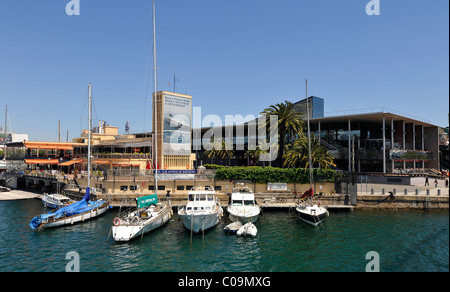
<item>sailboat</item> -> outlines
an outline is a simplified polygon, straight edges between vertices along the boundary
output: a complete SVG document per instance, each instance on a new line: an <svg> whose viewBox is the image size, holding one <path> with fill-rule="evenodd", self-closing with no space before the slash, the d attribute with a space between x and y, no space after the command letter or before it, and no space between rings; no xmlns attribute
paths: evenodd
<svg viewBox="0 0 450 292"><path fill-rule="evenodd" d="M140 236L142 236L146 233L156 229L162 226L169 221L173 214L171 203L168 204L158 203L157 194L146 196L140 198L136 198L137 204L137 208L121 217L116 217L113 221L112 234L115 241L128 241Z"/></svg>
<svg viewBox="0 0 450 292"><path fill-rule="evenodd" d="M128 241L139 236L142 236L146 233L156 229L162 226L169 221L173 214L171 203L169 199L168 204L164 203L158 203L157 193L152 195L146 196L140 198L136 198L137 204L136 209L129 212L122 216L116 217L113 221L112 233L113 237L116 241ZM155 1L153 1L153 31L154 35L153 42L154 50L155 100L155 102L157 97L156 64L156 41L155 18ZM155 175L155 190L157 190L158 179L157 170L158 161L157 160L157 130L155 130L153 142L155 141L154 155ZM156 116L156 105L154 115ZM154 129L157 129L156 124ZM154 119L157 124L156 117L155 119Z"/></svg>
<svg viewBox="0 0 450 292"><path fill-rule="evenodd" d="M73 224L79 222L83 222L101 215L107 211L109 207L109 202L102 200L91 200L90 176L91 162L91 154L90 150L91 146L91 130L92 126L91 113L92 109L91 92L91 84L89 84L89 119L88 142L88 172L86 193L82 200L72 204L38 216L34 217L29 225L31 229L40 231L41 229Z"/></svg>
<svg viewBox="0 0 450 292"><path fill-rule="evenodd" d="M314 191L312 187L312 167L311 150L310 131L309 110L309 106L307 90L307 80L306 83L306 97L307 105L306 109L307 115L307 124L308 146L309 170L309 175L310 189L304 193L301 199L305 199L305 202L296 205L296 211L300 219L310 225L315 226L319 225L323 221L329 216L328 210L324 207L320 205L320 202L316 203L313 203L312 199L314 195ZM307 202L309 198L309 204Z"/></svg>

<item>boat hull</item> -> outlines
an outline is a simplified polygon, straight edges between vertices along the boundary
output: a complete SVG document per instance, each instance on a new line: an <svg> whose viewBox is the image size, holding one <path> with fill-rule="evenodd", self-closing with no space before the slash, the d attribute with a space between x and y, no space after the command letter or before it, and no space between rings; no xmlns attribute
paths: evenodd
<svg viewBox="0 0 450 292"><path fill-rule="evenodd" d="M239 236L251 236L255 237L257 234L257 230L256 226L252 223L247 223L241 227L237 232L236 234Z"/></svg>
<svg viewBox="0 0 450 292"><path fill-rule="evenodd" d="M62 226L66 225L70 225L88 220L99 216L105 213L107 210L109 206L108 204L104 204L98 208L79 214L69 217L62 218L52 222L43 224L39 228L39 230L46 228L50 228Z"/></svg>
<svg viewBox="0 0 450 292"><path fill-rule="evenodd" d="M206 214L185 214L179 215L181 221L186 229L191 230L191 228L194 233L199 233L199 232L207 230L215 226L219 223L220 219L220 215L219 211L214 213Z"/></svg>
<svg viewBox="0 0 450 292"><path fill-rule="evenodd" d="M240 222L244 224L245 224L249 222L254 223L258 220L259 214L252 216L240 216L237 214L229 213L229 219L233 222L239 221Z"/></svg>
<svg viewBox="0 0 450 292"><path fill-rule="evenodd" d="M311 212L308 208L301 208L297 207L296 209L298 217L304 222L308 224L313 226L317 226L321 223L329 216L329 212L325 209L320 207L319 211L315 212Z"/></svg>
<svg viewBox="0 0 450 292"><path fill-rule="evenodd" d="M166 207L159 215L146 221L141 225L121 225L112 227L112 234L115 241L129 241L146 233L154 230L162 226L169 221L172 215L172 211L170 207Z"/></svg>

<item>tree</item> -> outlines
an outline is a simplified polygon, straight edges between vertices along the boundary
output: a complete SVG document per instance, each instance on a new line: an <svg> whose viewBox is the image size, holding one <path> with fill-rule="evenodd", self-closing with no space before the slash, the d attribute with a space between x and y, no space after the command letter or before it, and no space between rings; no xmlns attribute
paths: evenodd
<svg viewBox="0 0 450 292"><path fill-rule="evenodd" d="M279 166L284 165L283 160L285 145L298 137L304 136L304 123L302 118L300 114L294 110L294 104L290 102L286 101L283 103L276 104L270 106L260 113L267 115L266 128L270 125L270 115L274 115L278 116L278 126L279 144L277 160Z"/></svg>
<svg viewBox="0 0 450 292"><path fill-rule="evenodd" d="M305 171L309 167L308 146L308 141L307 137L303 136L295 140L293 144L287 144L284 158L284 162L283 166L288 167L293 167L297 166L305 168ZM329 152L327 148L319 143L318 139L314 135L311 140L311 159L312 167L319 167L326 169L332 166L336 166L334 162L334 158Z"/></svg>

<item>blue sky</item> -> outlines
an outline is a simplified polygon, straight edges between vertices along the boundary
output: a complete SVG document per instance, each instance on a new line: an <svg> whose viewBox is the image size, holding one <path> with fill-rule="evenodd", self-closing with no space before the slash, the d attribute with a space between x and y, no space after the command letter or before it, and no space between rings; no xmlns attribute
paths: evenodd
<svg viewBox="0 0 450 292"><path fill-rule="evenodd" d="M365 8L369 0L319 0L242 0L238 1L212 0L157 0L157 46L160 90L173 90L173 76L177 75L176 92L193 95L193 106L202 106L202 115L215 114L223 117L228 114L256 115L269 105L287 100L297 101L305 97L304 79L308 79L309 93L324 98L326 112L383 106L426 119L440 126L448 126L449 96L449 0L380 0L381 16L367 16ZM69 129L69 138L78 137L87 123L87 85L92 82L94 102L94 120L105 120L123 132L127 120L133 133L152 128L146 120L151 112L150 96L152 91L152 75L147 75L148 61L152 51L152 13L150 0L80 0L81 7L80 16L66 16L65 7L69 0L0 0L0 118L7 103L12 129L16 132L30 134L30 140L57 141L59 119L63 141Z"/></svg>

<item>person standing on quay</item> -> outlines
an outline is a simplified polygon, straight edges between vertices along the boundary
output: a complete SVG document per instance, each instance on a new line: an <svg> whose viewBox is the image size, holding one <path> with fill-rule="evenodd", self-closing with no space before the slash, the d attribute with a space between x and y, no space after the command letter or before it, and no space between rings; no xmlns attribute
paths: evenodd
<svg viewBox="0 0 450 292"><path fill-rule="evenodd" d="M429 181L428 176L426 176L425 185L425 186L429 186Z"/></svg>

